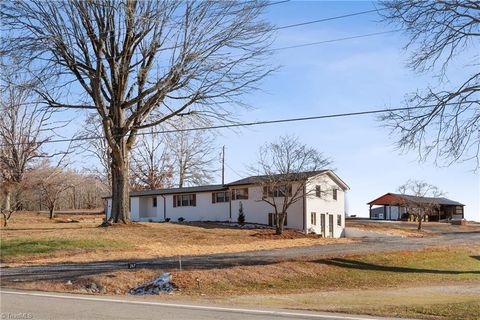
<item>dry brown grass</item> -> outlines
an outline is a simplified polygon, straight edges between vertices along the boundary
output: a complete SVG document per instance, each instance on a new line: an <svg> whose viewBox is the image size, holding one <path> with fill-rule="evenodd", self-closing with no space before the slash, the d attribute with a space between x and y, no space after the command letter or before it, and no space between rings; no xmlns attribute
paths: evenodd
<svg viewBox="0 0 480 320"><path fill-rule="evenodd" d="M396 225L385 223L380 223L372 221L367 222L357 221L350 221L352 220L346 222L347 226L357 228L368 231L371 231L384 234L391 235L406 237L422 237L435 235L435 233L427 230L421 230L419 231L409 227L400 227Z"/></svg>
<svg viewBox="0 0 480 320"><path fill-rule="evenodd" d="M480 255L480 246L474 246L445 249L430 249L419 251L408 251L385 254L349 256L343 259L349 264L332 264L330 259L310 260L306 258L293 261L279 261L264 265L252 266L240 266L227 268L204 270L171 270L172 280L178 289L175 296L204 297L218 299L232 299L236 297L244 297L236 299L250 301L253 294L276 297L281 300L282 295L300 294L354 290L358 291L376 289L411 288L426 286L475 286L480 285L479 261L473 257ZM84 292L86 285L92 282L105 287L108 293L113 294L117 289L124 293L140 284L148 282L163 272L159 270L139 269L141 270L126 270L81 276L73 279L71 285L66 284L67 279L26 283L12 283L16 288L71 292ZM357 263L358 267L350 268L352 262ZM367 263L369 268L361 268ZM201 281L197 288L197 279Z"/></svg>
<svg viewBox="0 0 480 320"><path fill-rule="evenodd" d="M13 217L9 228L1 228L1 239L56 240L87 240L110 241L118 244L111 250L60 250L46 254L27 255L4 258L2 262L10 265L27 264L41 264L65 262L79 262L124 259L149 259L161 257L183 255L197 255L218 253L251 251L258 250L352 242L350 239L327 239L316 236L306 236L299 232L290 230L280 237L273 235L273 230L259 229L244 229L232 228L205 223L188 224L168 223L136 223L124 226L103 228L99 226L102 221L103 215L59 215L54 221L50 221L47 214L23 212ZM58 223L58 221L78 220L78 223Z"/></svg>

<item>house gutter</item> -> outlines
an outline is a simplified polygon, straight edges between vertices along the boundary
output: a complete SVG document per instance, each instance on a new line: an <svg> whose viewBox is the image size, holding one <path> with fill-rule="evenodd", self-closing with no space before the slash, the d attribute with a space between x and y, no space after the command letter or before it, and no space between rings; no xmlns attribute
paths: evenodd
<svg viewBox="0 0 480 320"><path fill-rule="evenodd" d="M304 233L307 234L306 214L306 185L304 185L303 188L303 197L302 201L303 209L303 225Z"/></svg>
<svg viewBox="0 0 480 320"><path fill-rule="evenodd" d="M163 198L163 204L164 216L164 220L166 220L166 199L164 195L163 194L159 195Z"/></svg>
<svg viewBox="0 0 480 320"><path fill-rule="evenodd" d="M228 222L232 222L232 193L230 188L229 191L229 219L230 221Z"/></svg>

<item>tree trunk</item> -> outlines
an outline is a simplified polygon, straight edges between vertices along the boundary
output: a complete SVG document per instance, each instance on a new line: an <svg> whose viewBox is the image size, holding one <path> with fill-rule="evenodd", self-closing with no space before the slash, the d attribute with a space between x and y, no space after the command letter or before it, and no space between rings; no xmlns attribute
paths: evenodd
<svg viewBox="0 0 480 320"><path fill-rule="evenodd" d="M6 227L7 227L8 223L8 218L6 214L5 213L1 213L3 214L4 222L3 226Z"/></svg>
<svg viewBox="0 0 480 320"><path fill-rule="evenodd" d="M120 222L127 223L130 217L129 202L129 183L128 179L129 175L128 156L124 156L121 154L116 154L112 152L112 163L111 167L112 179L112 204L110 221L114 223L118 223Z"/></svg>
<svg viewBox="0 0 480 320"><path fill-rule="evenodd" d="M52 219L55 217L54 207L50 207L49 210L49 218Z"/></svg>
<svg viewBox="0 0 480 320"><path fill-rule="evenodd" d="M277 214L276 223L276 235L281 235L283 232L284 223L286 214L284 213L280 213L282 214Z"/></svg>
<svg viewBox="0 0 480 320"><path fill-rule="evenodd" d="M5 201L3 210L9 211L11 208L11 195L12 193L9 187L10 186L6 186L4 192Z"/></svg>
<svg viewBox="0 0 480 320"><path fill-rule="evenodd" d="M422 223L423 217L419 216L418 218L417 216L418 221L418 225L417 229L419 232L422 228Z"/></svg>

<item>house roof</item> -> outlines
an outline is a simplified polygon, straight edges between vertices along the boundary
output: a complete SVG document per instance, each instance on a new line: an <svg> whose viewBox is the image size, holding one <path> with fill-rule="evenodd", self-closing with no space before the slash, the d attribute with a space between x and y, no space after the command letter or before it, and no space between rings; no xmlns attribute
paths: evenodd
<svg viewBox="0 0 480 320"><path fill-rule="evenodd" d="M368 203L370 205L400 205L404 204L409 201L421 203L435 203L441 205L446 205L465 206L462 203L455 201L442 197L421 197L410 195L398 194L392 193L388 193Z"/></svg>
<svg viewBox="0 0 480 320"><path fill-rule="evenodd" d="M307 172L293 173L288 175L284 174L268 175L264 175L252 176L229 183L227 186L232 186L247 185L256 184L263 181L267 180L288 181L296 181L306 179L322 174L329 174L342 189L345 190L349 189L349 186L341 179L331 170L326 169L326 170L309 171Z"/></svg>
<svg viewBox="0 0 480 320"><path fill-rule="evenodd" d="M164 195L169 194L190 193L209 192L227 190L226 186L220 185L206 185L204 186L199 186L189 187L177 188L157 189L153 190L135 191L130 192L130 196L141 196Z"/></svg>
<svg viewBox="0 0 480 320"><path fill-rule="evenodd" d="M233 182L225 185L218 184L216 185L209 185L189 187L177 188L157 189L153 190L133 191L128 194L132 197L160 195L187 193L191 193L208 192L228 190L230 186L247 185L259 183L263 179L267 179L267 174L262 176L252 176L242 179ZM330 170L320 170L318 171L312 171L299 173L290 175L286 181L296 181L312 177L321 174L329 174L344 190L349 189L348 185ZM272 178L280 180L287 175L278 174L273 176ZM106 198L111 198L111 196L107 196Z"/></svg>
<svg viewBox="0 0 480 320"><path fill-rule="evenodd" d="M313 171L297 173L293 173L288 175L286 174L264 175L251 176L246 178L235 181L228 184L226 186L246 185L255 184L264 181L268 180L289 181L296 181L304 179L309 178L316 175L327 172L329 170L321 170L319 171Z"/></svg>

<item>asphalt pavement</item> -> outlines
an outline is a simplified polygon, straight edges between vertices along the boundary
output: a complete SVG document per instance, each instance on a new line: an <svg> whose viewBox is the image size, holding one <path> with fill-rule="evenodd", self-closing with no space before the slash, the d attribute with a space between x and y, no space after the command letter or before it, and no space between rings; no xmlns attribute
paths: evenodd
<svg viewBox="0 0 480 320"><path fill-rule="evenodd" d="M58 320L89 320L96 319L100 320L113 319L117 320L128 319L142 320L146 319L179 320L205 320L220 319L231 320L250 319L255 320L288 319L343 320L357 320L390 319L374 317L354 315L275 309L269 309L247 308L190 303L186 302L182 303L163 301L158 297L130 297L120 298L104 296L100 297L88 295L73 295L14 290L1 290L0 295L0 319Z"/></svg>

